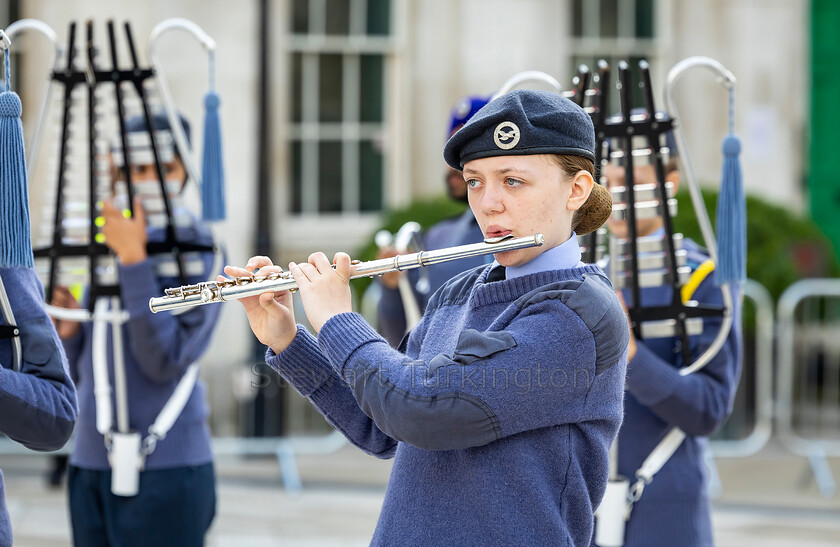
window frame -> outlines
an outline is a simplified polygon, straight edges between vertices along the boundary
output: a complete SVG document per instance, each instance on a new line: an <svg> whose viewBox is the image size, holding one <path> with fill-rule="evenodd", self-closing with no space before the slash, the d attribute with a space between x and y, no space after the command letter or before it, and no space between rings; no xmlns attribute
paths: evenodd
<svg viewBox="0 0 840 547"><path fill-rule="evenodd" d="M326 34L326 0L308 0L308 33L293 32L294 21L289 21L286 53L289 59L290 88L292 92L288 107L288 130L284 140L289 151L287 199L286 212L295 218L314 217L376 217L388 206L387 176L390 151L384 144L390 128L389 110L391 62L397 51L396 20L401 1L392 0L389 9L389 32L387 36L367 33L367 0L349 0L348 34ZM323 55L340 55L342 68L341 120L327 122L320 120L320 63ZM320 205L320 168L323 162L319 149L322 142L337 142L341 144L340 210L336 211L322 211ZM362 59L363 55L378 55L382 61L382 109L381 122L361 122ZM361 149L365 141L381 144L381 208L362 212ZM293 149L295 142L300 142L300 181L296 182ZM299 86L301 120L294 120L294 85ZM294 56L300 54L301 81L293 81ZM300 206L298 211L293 196L296 183L300 185ZM288 13L294 13L291 4Z"/></svg>

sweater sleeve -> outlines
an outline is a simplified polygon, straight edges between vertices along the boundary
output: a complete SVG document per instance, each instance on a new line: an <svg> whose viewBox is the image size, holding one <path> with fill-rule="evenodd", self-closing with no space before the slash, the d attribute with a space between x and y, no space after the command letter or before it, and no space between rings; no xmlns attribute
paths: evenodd
<svg viewBox="0 0 840 547"><path fill-rule="evenodd" d="M733 326L721 350L705 367L690 375L681 376L678 368L681 358L677 353L673 362L664 361L641 341L637 342L637 353L628 365L627 378L627 389L641 403L647 406L662 420L685 431L689 435L708 436L720 427L731 412L741 368L740 299L734 298L736 308L733 319ZM705 318L703 332L691 341L691 356L695 359L709 347L719 331L722 317ZM714 284L712 273L698 288L695 294L695 300L708 304L722 306L722 293Z"/></svg>
<svg viewBox="0 0 840 547"><path fill-rule="evenodd" d="M148 260L119 268L121 292L124 304L129 314L129 320L127 324L129 344L143 374L152 381L163 383L181 375L187 367L200 357L207 347L220 312L220 305L197 306L187 312L179 314L163 313L153 314L149 308L149 299L162 293L152 260ZM206 279L210 277L213 260L213 253L204 253Z"/></svg>
<svg viewBox="0 0 840 547"><path fill-rule="evenodd" d="M348 387L331 368L326 357L320 350L314 337L299 325L297 335L291 344L278 355L269 348L266 355L266 362L273 368L301 394L311 402L333 427L342 433L353 444L369 454L381 458L392 458L396 450L397 441L381 431L369 417L362 412Z"/></svg>
<svg viewBox="0 0 840 547"><path fill-rule="evenodd" d="M78 372L78 361L82 352L84 341L86 338L85 331L88 324L81 324L76 334L69 338L61 340L67 359L70 376L74 383L78 382L79 377Z"/></svg>
<svg viewBox="0 0 840 547"><path fill-rule="evenodd" d="M606 418L621 413L620 385L616 383L617 398L590 415L583 413L587 397L602 377L596 378L599 361L609 362L606 368L623 361L626 348L626 318L613 293L611 302L601 300L586 320L550 294L526 307L501 330L481 332L469 329L462 330L454 355L440 354L424 359L412 359L394 350L354 312L333 316L321 329L318 342L336 372L349 386L359 406L386 435L422 449L437 450L461 449L484 445L510 435L541 428ZM408 355L415 355L424 335L421 328L409 338ZM615 340L599 346L593 335L593 328L602 333L601 340ZM622 375L612 375L618 383L624 380Z"/></svg>
<svg viewBox="0 0 840 547"><path fill-rule="evenodd" d="M67 371L67 361L60 342L51 322L41 306L43 292L33 270L18 268L13 270L2 270L3 278L20 332L22 363L21 372L11 371L11 363L3 362L0 367L0 432L30 449L42 451L57 450L65 444L72 433L77 415L76 391ZM4 341L3 347L11 345Z"/></svg>

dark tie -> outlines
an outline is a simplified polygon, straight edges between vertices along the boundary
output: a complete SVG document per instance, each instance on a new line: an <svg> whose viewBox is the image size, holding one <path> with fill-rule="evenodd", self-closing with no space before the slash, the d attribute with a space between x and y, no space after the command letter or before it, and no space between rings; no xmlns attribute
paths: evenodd
<svg viewBox="0 0 840 547"><path fill-rule="evenodd" d="M488 283L506 279L505 278L505 267L497 266L489 272L487 279Z"/></svg>

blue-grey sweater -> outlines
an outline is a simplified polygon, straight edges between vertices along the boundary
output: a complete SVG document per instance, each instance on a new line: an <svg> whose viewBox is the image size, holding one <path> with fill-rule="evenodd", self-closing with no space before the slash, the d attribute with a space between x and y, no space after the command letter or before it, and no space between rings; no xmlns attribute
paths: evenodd
<svg viewBox="0 0 840 547"><path fill-rule="evenodd" d="M77 415L76 392L67 369L67 361L55 330L43 307L43 288L32 268L0 268L0 272L20 334L22 361L22 369L19 373L12 370L13 362L12 344L10 338L0 339L0 432L30 449L41 451L57 450L63 446L71 435ZM2 473L0 473L0 546L12 545L12 534L8 513L6 509Z"/></svg>
<svg viewBox="0 0 840 547"><path fill-rule="evenodd" d="M196 361L208 347L221 306L200 306L179 315L167 313L152 314L149 308L149 298L163 295L165 288L181 285L176 278L157 277L155 262L163 257L151 257L141 263L119 267L119 280L123 307L128 311L130 318L123 326L124 353L130 427L144 436L171 395L189 365ZM71 464L81 468L104 471L109 469L103 436L97 431L92 362L92 324L84 324L76 337L64 341L72 373L78 389L80 412L74 450L70 459ZM145 470L201 465L212 461L209 429L206 422L209 412L203 382L197 381L184 409L164 440L160 441L145 463ZM213 240L205 226L198 224L189 228L178 228L179 241L211 245ZM113 388L113 346L109 327L107 339L108 370L112 389L112 409L117 409ZM202 255L205 267L203 276L188 279L190 284L210 278L214 253L207 252ZM162 230L149 230L149 239L154 241L162 237Z"/></svg>
<svg viewBox="0 0 840 547"><path fill-rule="evenodd" d="M635 504L627 527L625 543L626 547L708 546L713 544L707 477L704 455L708 436L719 428L731 412L741 368L740 304L737 296L733 327L722 350L705 367L690 375L681 376L678 371L683 365L678 342L675 338L654 339L638 342L636 355L628 365L624 423L619 434L619 474L632 479L644 460L673 426L680 427L687 435L679 448L645 489L641 499ZM705 319L702 334L691 338L691 355L694 360L708 347L719 331L721 317ZM722 307L722 293L715 285L713 272L696 289L691 300ZM644 306L664 305L670 302L671 292L669 287L644 288L641 297ZM685 240L689 266L696 267L708 258L696 243Z"/></svg>
<svg viewBox="0 0 840 547"><path fill-rule="evenodd" d="M621 422L628 331L625 316L608 281L597 266L547 271L487 284L488 265L469 270L449 281L432 297L423 318L407 339L403 353L393 349L356 313L339 314L326 322L316 339L300 327L294 342L277 356L270 349L266 359L339 430L364 451L380 458L396 458L372 545L589 545L594 511L604 492L608 471L608 450Z"/></svg>

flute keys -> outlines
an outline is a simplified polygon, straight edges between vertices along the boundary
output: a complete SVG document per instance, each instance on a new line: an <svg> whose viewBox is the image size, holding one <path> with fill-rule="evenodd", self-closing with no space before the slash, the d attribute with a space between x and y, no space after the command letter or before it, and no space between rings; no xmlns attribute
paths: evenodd
<svg viewBox="0 0 840 547"><path fill-rule="evenodd" d="M215 300L218 290L218 285L214 282L209 282L204 284L204 286L201 291L201 298L202 302L207 303Z"/></svg>

